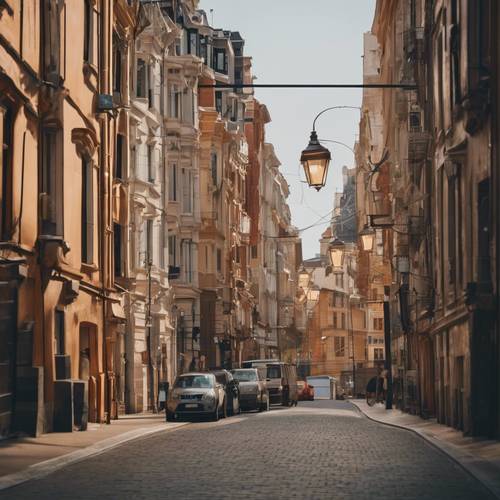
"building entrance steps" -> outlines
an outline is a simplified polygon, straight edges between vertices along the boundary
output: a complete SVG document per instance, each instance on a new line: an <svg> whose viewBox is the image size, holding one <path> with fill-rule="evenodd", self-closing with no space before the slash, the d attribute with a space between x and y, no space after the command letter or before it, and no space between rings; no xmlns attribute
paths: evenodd
<svg viewBox="0 0 500 500"><path fill-rule="evenodd" d="M425 420L417 416L404 413L397 409L387 410L381 403L371 407L363 400L352 400L351 402L367 417L372 420L387 425L409 430L417 434L449 456L463 468L483 483L496 497L500 499L500 441L469 437L463 436L462 432L438 423L435 419Z"/></svg>
<svg viewBox="0 0 500 500"><path fill-rule="evenodd" d="M13 438L0 441L0 490L12 487L25 481L44 476L65 466L104 452L114 447L137 438L164 431L172 431L188 423L166 423L164 414L140 413L142 414L121 415L118 420L113 420L110 425L89 423L87 431L66 433L47 433L36 438L28 437Z"/></svg>

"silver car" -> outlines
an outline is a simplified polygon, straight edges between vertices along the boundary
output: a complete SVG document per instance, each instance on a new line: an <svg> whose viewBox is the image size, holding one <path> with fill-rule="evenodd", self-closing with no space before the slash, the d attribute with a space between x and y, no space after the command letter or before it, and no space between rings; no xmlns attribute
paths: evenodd
<svg viewBox="0 0 500 500"><path fill-rule="evenodd" d="M240 397L240 406L242 410L250 410L269 411L269 394L266 383L266 379L261 376L261 374L257 368L249 368L247 369L236 369L231 372L235 380L239 381Z"/></svg>
<svg viewBox="0 0 500 500"><path fill-rule="evenodd" d="M167 421L173 421L177 418L184 416L204 415L216 420L227 415L227 405L224 388L221 384L217 383L215 376L211 373L202 373L193 372L183 374L177 377L173 387L169 394L167 402L166 417Z"/></svg>

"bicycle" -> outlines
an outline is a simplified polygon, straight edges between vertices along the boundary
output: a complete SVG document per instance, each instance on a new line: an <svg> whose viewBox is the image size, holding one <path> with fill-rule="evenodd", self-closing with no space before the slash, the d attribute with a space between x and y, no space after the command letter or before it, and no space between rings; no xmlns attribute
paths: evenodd
<svg viewBox="0 0 500 500"><path fill-rule="evenodd" d="M382 390L380 390L381 382L380 377L373 377L368 383L366 389L366 401L368 406L372 407L377 403L384 403L385 399L385 393L384 395L383 384L382 386ZM375 389L375 391L372 390Z"/></svg>

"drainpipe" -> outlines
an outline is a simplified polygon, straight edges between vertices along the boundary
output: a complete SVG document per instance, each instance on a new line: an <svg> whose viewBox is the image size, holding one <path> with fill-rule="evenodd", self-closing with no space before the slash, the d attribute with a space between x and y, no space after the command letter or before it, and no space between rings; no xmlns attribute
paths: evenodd
<svg viewBox="0 0 500 500"><path fill-rule="evenodd" d="M101 260L100 265L103 301L102 314L103 349L105 380L105 405L106 423L110 424L111 412L108 361L107 336L107 301L106 290L108 277L107 272L108 260L108 241L109 235L108 220L109 188L108 190L109 172L109 139L110 135L109 116L105 115L102 117L101 130L101 166L100 170L101 192L101 229L100 233L101 237ZM109 93L109 57L110 35L109 25L110 23L110 9L109 0L104 0L102 4L101 31L101 69L100 74L101 78L100 89L101 93L105 94Z"/></svg>

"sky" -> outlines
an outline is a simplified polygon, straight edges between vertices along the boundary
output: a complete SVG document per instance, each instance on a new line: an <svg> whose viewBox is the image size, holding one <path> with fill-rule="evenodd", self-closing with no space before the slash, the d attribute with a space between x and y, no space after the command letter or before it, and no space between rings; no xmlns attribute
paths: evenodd
<svg viewBox="0 0 500 500"><path fill-rule="evenodd" d="M245 40L245 54L253 57L253 72L257 79L254 83L362 83L363 32L370 31L376 0L252 0L200 0L200 7L207 12L209 21L215 27L239 32ZM315 225L311 228L301 232L304 259L314 257L319 251L319 237L327 227L333 207L334 193L342 190L342 165L353 166L353 153L343 145L327 144L333 156L326 186L319 192L307 186L299 160L301 151L307 146L314 116L324 108L334 106L361 106L361 89L256 89L255 96L268 107L272 121L266 128L266 141L272 143L282 164L281 169L290 186L291 193L288 200L292 213L292 223L300 229ZM316 127L320 138L343 142L352 148L358 136L359 110L341 109L328 112L321 116Z"/></svg>

